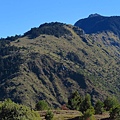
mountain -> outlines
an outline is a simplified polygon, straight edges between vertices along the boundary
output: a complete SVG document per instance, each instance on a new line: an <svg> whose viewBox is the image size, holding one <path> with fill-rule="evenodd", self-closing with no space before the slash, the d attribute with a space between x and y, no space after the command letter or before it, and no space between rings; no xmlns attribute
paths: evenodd
<svg viewBox="0 0 120 120"><path fill-rule="evenodd" d="M105 46L114 47L113 49L117 49L118 53L116 51L115 54L119 56L120 48L120 39L119 41L120 37L120 16L114 16L108 17L100 15L96 13L97 14L92 14L87 18L81 19L79 20L74 24L75 26L80 28L83 29L86 34L90 34L93 38L94 39L99 39L99 41L101 41Z"/></svg>
<svg viewBox="0 0 120 120"><path fill-rule="evenodd" d="M30 106L34 108L35 105L39 100L44 99L51 105L55 107L59 106L64 103L66 103L68 98L72 92L77 91L82 95L86 93L91 94L93 102L98 98L102 100L109 95L115 95L120 100L120 93L119 95L120 87L120 74L120 60L119 41L119 37L114 34L114 32L105 32L90 34L84 34L84 32L81 28L70 25L65 24L56 22L46 23L41 25L37 28L33 28L27 32L22 36L9 37L5 39L0 39L0 101L6 98L10 98L14 101L20 103ZM113 43L118 41L118 45Z"/></svg>
<svg viewBox="0 0 120 120"><path fill-rule="evenodd" d="M110 17L102 16L98 14L92 14L87 18L78 20L75 24L75 26L77 26L81 28L85 31L85 33L91 34L92 33L96 33L104 31L112 31L114 34L119 36L120 38L120 16L112 16Z"/></svg>

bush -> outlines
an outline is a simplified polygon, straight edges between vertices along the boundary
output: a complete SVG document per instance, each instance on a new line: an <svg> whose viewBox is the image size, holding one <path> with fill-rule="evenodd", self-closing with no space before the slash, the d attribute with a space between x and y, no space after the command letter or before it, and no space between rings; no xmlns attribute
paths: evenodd
<svg viewBox="0 0 120 120"><path fill-rule="evenodd" d="M113 108L110 113L110 119L113 120L120 120L120 106L116 106L118 107Z"/></svg>
<svg viewBox="0 0 120 120"><path fill-rule="evenodd" d="M115 97L109 98L111 97L107 97L104 102L104 107L106 111L110 111L111 109L115 107L119 104L116 98Z"/></svg>
<svg viewBox="0 0 120 120"><path fill-rule="evenodd" d="M92 105L90 108L85 111L84 112L82 116L81 115L80 120L96 120L94 116L93 116L95 112L94 107Z"/></svg>
<svg viewBox="0 0 120 120"><path fill-rule="evenodd" d="M17 104L13 102L9 99L7 100L6 100L0 104L0 120L41 120L40 115L36 112L25 106Z"/></svg>
<svg viewBox="0 0 120 120"><path fill-rule="evenodd" d="M40 100L36 105L36 107L35 105L36 110L48 110L49 108L47 102L43 100Z"/></svg>
<svg viewBox="0 0 120 120"><path fill-rule="evenodd" d="M95 107L95 114L102 114L104 110L103 106L104 108L104 103L99 100L96 102L94 109Z"/></svg>
<svg viewBox="0 0 120 120"><path fill-rule="evenodd" d="M52 120L54 116L54 115L51 111L47 111L46 116L45 114L45 119L48 120Z"/></svg>

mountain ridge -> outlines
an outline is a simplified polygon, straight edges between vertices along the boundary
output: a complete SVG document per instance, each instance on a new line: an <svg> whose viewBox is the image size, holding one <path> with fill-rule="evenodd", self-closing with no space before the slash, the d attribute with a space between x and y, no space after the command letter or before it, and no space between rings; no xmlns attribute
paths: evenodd
<svg viewBox="0 0 120 120"><path fill-rule="evenodd" d="M94 33L105 31L110 31L119 36L120 36L120 31L119 33L120 25L120 16L113 16L107 17L109 16L104 16L96 14L91 14L93 15L89 15L94 17L90 17L78 20L74 25L79 27L83 29L85 32L89 34Z"/></svg>
<svg viewBox="0 0 120 120"><path fill-rule="evenodd" d="M111 41L118 41L119 37L109 31L105 32L90 34L84 34L83 30L79 28L74 26L61 23L47 23L38 28L32 29L16 39L8 40L8 39L0 41L0 49L1 53L0 58L0 67L2 70L0 74L0 88L1 90L0 99L10 98L14 101L20 103L30 106L34 108L36 102L44 98L51 106L51 104L55 107L67 102L67 98L69 97L72 92L77 91L82 95L86 93L90 93L94 102L98 97L101 101L107 96L112 95L116 95L120 100L119 89L119 73L120 69L119 65L119 54L120 56L119 46L115 44L111 44L110 40ZM58 30L56 33L56 28Z"/></svg>

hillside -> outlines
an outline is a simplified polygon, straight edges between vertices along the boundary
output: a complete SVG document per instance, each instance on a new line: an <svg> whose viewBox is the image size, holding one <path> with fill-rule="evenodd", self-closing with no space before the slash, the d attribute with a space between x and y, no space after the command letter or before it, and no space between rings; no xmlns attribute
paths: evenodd
<svg viewBox="0 0 120 120"><path fill-rule="evenodd" d="M42 99L44 99L55 107L66 102L71 93L77 90L82 95L86 93L90 93L94 102L96 98L103 99L108 95L115 95L120 99L119 91L120 91L119 85L120 75L119 76L120 68L120 52L119 46L115 44L111 44L110 40L111 41L117 41L119 44L119 37L111 32L104 32L90 35L88 34L84 34L83 30L79 28L74 26L55 22L57 23L47 23L42 25L37 28L33 28L22 36L18 36L14 39L9 38L0 40L0 87L0 99L10 98L14 101L20 103L31 106L33 109L36 102Z"/></svg>

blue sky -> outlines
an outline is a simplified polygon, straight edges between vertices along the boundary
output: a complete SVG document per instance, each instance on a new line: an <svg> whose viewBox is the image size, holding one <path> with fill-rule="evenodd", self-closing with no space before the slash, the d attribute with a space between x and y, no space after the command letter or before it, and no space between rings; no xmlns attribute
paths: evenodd
<svg viewBox="0 0 120 120"><path fill-rule="evenodd" d="M120 16L120 0L1 0L0 3L0 37L4 37L11 36L17 34L22 34L27 31L33 27L37 27L41 24L45 23L46 22L56 22L56 21L65 23L69 24L73 24L78 20L89 16L89 14L97 13L106 16L113 16L115 15Z"/></svg>

